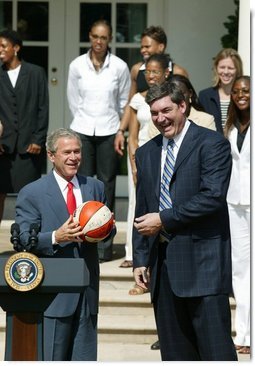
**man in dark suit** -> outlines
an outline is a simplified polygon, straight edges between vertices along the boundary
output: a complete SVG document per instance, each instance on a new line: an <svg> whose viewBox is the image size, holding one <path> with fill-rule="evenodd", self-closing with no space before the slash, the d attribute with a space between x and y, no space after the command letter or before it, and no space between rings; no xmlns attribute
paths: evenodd
<svg viewBox="0 0 255 366"><path fill-rule="evenodd" d="M20 225L22 245L28 243L29 230L31 223L39 225L38 242L33 252L39 256L59 258L61 266L61 258L84 258L90 277L89 285L82 294L73 294L59 293L44 313L44 360L65 361L97 361L97 322L99 287L99 266L97 245L83 242L78 238L82 233L81 228L73 220L73 215L68 213L67 204L68 181L73 184L73 191L77 206L85 201L94 200L106 203L104 188L103 182L93 178L76 175L81 159L81 139L74 131L62 128L51 133L47 138L47 150L48 156L54 167L52 172L36 181L29 184L22 188L18 196L16 206L16 223Z"/></svg>
<svg viewBox="0 0 255 366"><path fill-rule="evenodd" d="M195 360L237 360L235 349L231 336L231 320L229 298L231 291L231 260L229 226L226 198L231 169L230 147L228 141L218 133L196 125L187 119L185 97L177 85L167 82L160 85L154 85L147 93L146 100L150 105L152 120L161 133L137 150L136 156L137 172L136 207L133 237L133 252L134 276L137 284L145 288L149 286L155 314L162 360L168 361ZM161 176L165 177L165 159L171 175L163 195ZM167 153L167 144L171 139L171 164Z"/></svg>

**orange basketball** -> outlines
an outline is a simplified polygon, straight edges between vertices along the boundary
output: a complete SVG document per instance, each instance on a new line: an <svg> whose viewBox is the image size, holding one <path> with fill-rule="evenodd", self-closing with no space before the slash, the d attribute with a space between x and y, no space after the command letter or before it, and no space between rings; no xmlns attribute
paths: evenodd
<svg viewBox="0 0 255 366"><path fill-rule="evenodd" d="M101 202L97 201L87 201L82 204L75 210L73 215L74 221L79 223L82 228L83 234L80 239L90 242L97 242L102 240L106 238L111 232L113 228L113 216L109 208Z"/></svg>

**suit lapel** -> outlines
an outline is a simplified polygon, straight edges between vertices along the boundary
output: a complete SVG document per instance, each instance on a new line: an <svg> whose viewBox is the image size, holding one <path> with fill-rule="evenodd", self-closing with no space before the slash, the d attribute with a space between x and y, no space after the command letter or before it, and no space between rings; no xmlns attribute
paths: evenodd
<svg viewBox="0 0 255 366"><path fill-rule="evenodd" d="M195 139L198 135L199 132L198 131L194 131L197 129L195 124L191 122L191 123L185 135L180 147L175 164L173 176L175 175L175 173L178 169L184 160L190 153L193 150L195 146Z"/></svg>
<svg viewBox="0 0 255 366"><path fill-rule="evenodd" d="M87 184L87 180L85 185L81 180L79 176L77 176L79 183L81 191L83 202L85 202L92 199L90 198L93 197L92 191L91 187Z"/></svg>
<svg viewBox="0 0 255 366"><path fill-rule="evenodd" d="M45 177L46 181L46 194L49 196L50 202L51 207L53 211L58 218L61 223L65 222L68 219L69 215L66 203L61 191L55 178L53 172L52 173L48 175ZM93 196L91 187L87 184L81 183L81 181L77 175L81 191L83 203L84 202L92 199Z"/></svg>
<svg viewBox="0 0 255 366"><path fill-rule="evenodd" d="M28 67L26 63L27 62L22 61L21 64L20 72L19 73L15 87L16 91L21 85L23 89L24 87L24 82L22 81L26 81L28 76L27 75L27 71Z"/></svg>
<svg viewBox="0 0 255 366"><path fill-rule="evenodd" d="M8 75L7 70L5 70L3 64L0 69L0 82L1 84L6 86L6 88L10 90L12 93L14 90L14 89L11 83L10 79Z"/></svg>
<svg viewBox="0 0 255 366"><path fill-rule="evenodd" d="M237 145L237 135L238 131L237 128L233 128L231 131L229 136L228 137L229 140L231 144L232 154L236 154L234 155L238 156L240 155Z"/></svg>
<svg viewBox="0 0 255 366"><path fill-rule="evenodd" d="M160 192L161 171L161 160L162 144L162 140L163 138L161 134L160 137L156 140L156 144L149 150L149 156L150 162L147 166L151 167L150 175L154 186L154 193L155 191L157 201L158 201Z"/></svg>
<svg viewBox="0 0 255 366"><path fill-rule="evenodd" d="M150 161L148 165L151 169L149 173L150 175L149 179L153 179L152 180L157 201L158 201L160 193L161 169L161 163L162 141L162 135L154 142L156 142L149 151L149 157ZM178 169L186 158L194 148L195 144L195 140L199 133L195 124L191 122L191 124L189 127L183 140L177 156L172 179L173 180L175 174Z"/></svg>
<svg viewBox="0 0 255 366"><path fill-rule="evenodd" d="M229 140L231 144L232 154L235 154L237 157L246 153L250 154L250 127L249 127L246 134L242 147L240 153L237 146L237 138L238 132L237 128L233 128L230 133L228 137Z"/></svg>
<svg viewBox="0 0 255 366"><path fill-rule="evenodd" d="M47 193L45 193L49 196L50 202L49 200L52 210L55 214L61 224L61 225L68 219L69 215L67 208L66 203L60 189L56 180L53 174L54 173L52 173L47 176L46 177L47 189Z"/></svg>

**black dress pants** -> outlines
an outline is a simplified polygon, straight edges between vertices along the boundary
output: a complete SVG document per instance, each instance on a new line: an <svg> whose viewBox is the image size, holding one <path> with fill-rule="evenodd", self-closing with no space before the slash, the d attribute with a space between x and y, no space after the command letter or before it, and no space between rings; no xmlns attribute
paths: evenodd
<svg viewBox="0 0 255 366"><path fill-rule="evenodd" d="M82 141L82 161L79 170L79 174L87 176L95 176L104 183L107 202L107 204L111 211L114 212L115 202L115 196L116 180L119 158L114 149L114 143L115 135L103 136L90 136L79 134ZM98 249L99 259L108 261L112 259L113 245L113 237L104 242L98 242Z"/></svg>

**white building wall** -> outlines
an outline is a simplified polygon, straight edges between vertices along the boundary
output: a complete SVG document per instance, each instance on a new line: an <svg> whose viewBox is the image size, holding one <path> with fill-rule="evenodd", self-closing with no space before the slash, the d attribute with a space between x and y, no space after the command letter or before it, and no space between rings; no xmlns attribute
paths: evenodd
<svg viewBox="0 0 255 366"><path fill-rule="evenodd" d="M211 85L212 73L212 66L213 58L222 48L221 41L221 37L227 33L227 29L224 27L223 23L230 20L227 17L234 14L235 10L234 0L164 0L163 13L163 25L168 37L168 45L167 50L175 62L186 68L189 74L191 81L197 92Z"/></svg>
<svg viewBox="0 0 255 366"><path fill-rule="evenodd" d="M250 20L250 0L241 0L240 2L239 17L239 25L238 46L238 51L243 61L243 70L245 75L250 75ZM252 0L252 3L254 3L254 0Z"/></svg>

